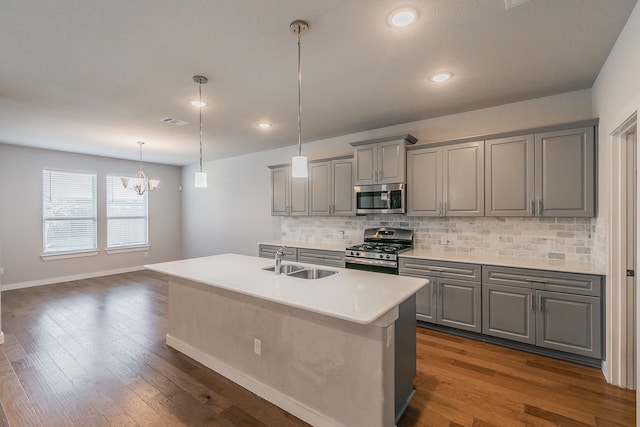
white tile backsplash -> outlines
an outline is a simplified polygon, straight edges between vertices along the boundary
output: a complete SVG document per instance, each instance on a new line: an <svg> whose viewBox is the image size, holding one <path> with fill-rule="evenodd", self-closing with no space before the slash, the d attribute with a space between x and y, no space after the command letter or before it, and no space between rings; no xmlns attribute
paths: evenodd
<svg viewBox="0 0 640 427"><path fill-rule="evenodd" d="M362 241L364 228L387 226L412 229L414 233L414 248L427 249L437 251L525 257L540 259L558 259L594 263L599 266L605 266L606 234L606 225L599 222L594 218L539 218L449 217L445 218L411 217L395 215L373 215L350 217L283 217L281 223L281 240L290 241L328 243L348 246Z"/></svg>

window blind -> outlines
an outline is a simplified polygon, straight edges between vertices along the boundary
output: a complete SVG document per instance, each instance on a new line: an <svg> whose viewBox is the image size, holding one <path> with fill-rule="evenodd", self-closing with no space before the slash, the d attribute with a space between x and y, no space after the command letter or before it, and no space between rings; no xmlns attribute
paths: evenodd
<svg viewBox="0 0 640 427"><path fill-rule="evenodd" d="M125 189L121 182L122 175L107 175L107 249L123 248L134 246L144 246L148 245L148 192L140 195L133 191Z"/></svg>
<svg viewBox="0 0 640 427"><path fill-rule="evenodd" d="M97 241L96 174L65 171L48 170L43 169L43 253L48 254L97 250Z"/></svg>

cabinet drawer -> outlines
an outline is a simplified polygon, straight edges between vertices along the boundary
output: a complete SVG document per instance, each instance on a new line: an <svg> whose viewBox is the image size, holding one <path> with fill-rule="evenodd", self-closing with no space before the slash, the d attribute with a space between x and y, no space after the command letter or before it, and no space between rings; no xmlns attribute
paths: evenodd
<svg viewBox="0 0 640 427"><path fill-rule="evenodd" d="M452 262L424 260L422 259L406 258L400 257L399 264L399 274L408 276L429 277L437 277L464 280L480 282L481 278L481 265Z"/></svg>
<svg viewBox="0 0 640 427"><path fill-rule="evenodd" d="M483 269L482 279L483 283L511 286L517 286L535 289L570 293L575 294L595 296L601 296L601 291L602 277L593 275L525 269L502 267L484 266Z"/></svg>
<svg viewBox="0 0 640 427"><path fill-rule="evenodd" d="M297 260L300 262L339 267L344 267L345 263L344 252L308 249L298 248L297 255Z"/></svg>
<svg viewBox="0 0 640 427"><path fill-rule="evenodd" d="M269 245L259 244L259 257L270 258L274 258L276 253L281 247L276 245ZM297 248L285 247L284 254L284 258L290 261L297 261Z"/></svg>

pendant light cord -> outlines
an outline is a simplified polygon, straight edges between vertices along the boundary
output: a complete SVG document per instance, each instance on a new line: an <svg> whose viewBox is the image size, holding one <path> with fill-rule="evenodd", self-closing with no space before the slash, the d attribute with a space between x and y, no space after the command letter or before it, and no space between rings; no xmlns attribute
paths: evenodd
<svg viewBox="0 0 640 427"><path fill-rule="evenodd" d="M199 111L200 133L200 142L199 149L200 161L199 159L200 172L202 172L202 119L202 97L201 92L202 94L202 90L201 88L202 84L200 81L199 86L199 98L200 104Z"/></svg>
<svg viewBox="0 0 640 427"><path fill-rule="evenodd" d="M298 112L298 156L301 156L301 58L300 60L301 54L301 37L302 29L300 24L298 24L298 69L298 107L299 105Z"/></svg>
<svg viewBox="0 0 640 427"><path fill-rule="evenodd" d="M143 146L144 142L138 142L139 144L139 152L140 150L139 159L139 170L142 171L142 144Z"/></svg>

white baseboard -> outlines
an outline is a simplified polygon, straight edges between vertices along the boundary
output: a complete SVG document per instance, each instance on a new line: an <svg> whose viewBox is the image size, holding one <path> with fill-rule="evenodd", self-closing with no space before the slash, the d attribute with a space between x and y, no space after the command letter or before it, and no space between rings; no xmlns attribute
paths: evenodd
<svg viewBox="0 0 640 427"><path fill-rule="evenodd" d="M320 413L314 409L277 390L242 372L222 361L168 334L167 333L166 338L167 345L179 351L197 361L234 382L295 416L312 425L318 427L339 427L344 425L328 416Z"/></svg>
<svg viewBox="0 0 640 427"><path fill-rule="evenodd" d="M112 275L144 270L144 266L137 266L96 272L85 273L81 274L57 277L32 281L9 284L2 285L1 290L6 291L53 284L58 283L92 278Z"/></svg>

